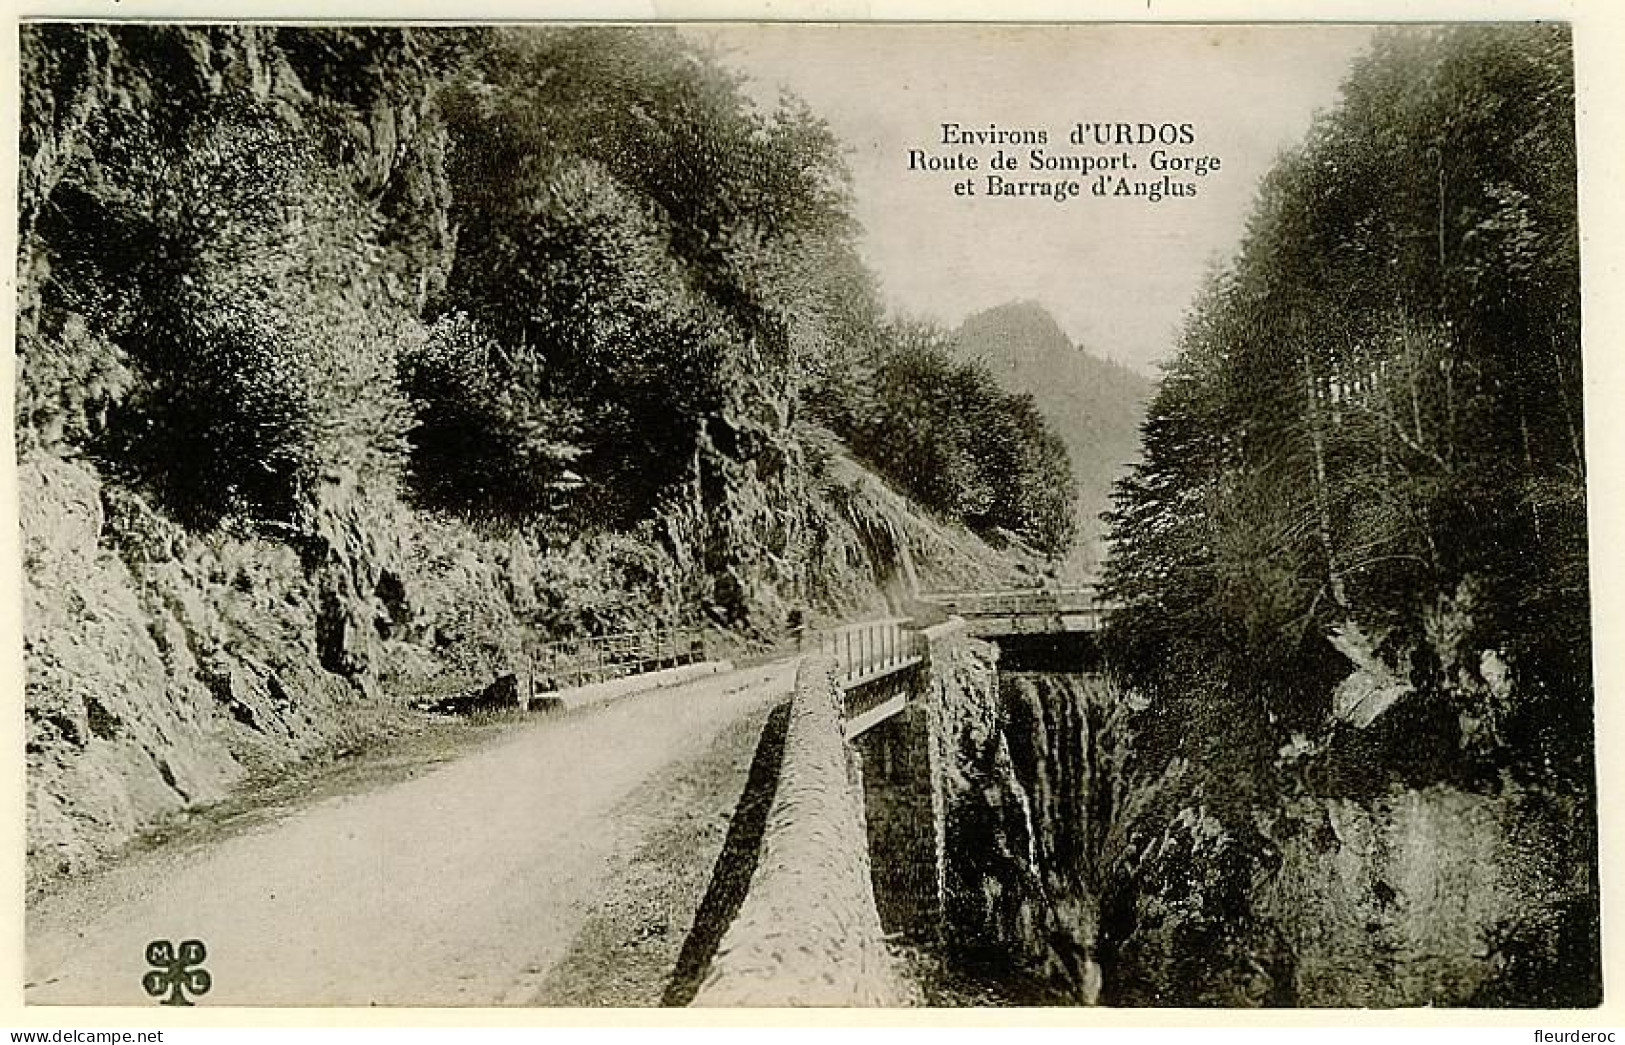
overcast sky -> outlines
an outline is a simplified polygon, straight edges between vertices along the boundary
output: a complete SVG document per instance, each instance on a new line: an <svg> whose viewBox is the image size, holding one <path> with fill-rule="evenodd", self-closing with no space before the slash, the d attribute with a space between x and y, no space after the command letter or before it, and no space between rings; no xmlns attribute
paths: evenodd
<svg viewBox="0 0 1625 1045"><path fill-rule="evenodd" d="M752 80L752 93L768 101L788 87L826 119L848 147L865 259L879 274L894 308L955 324L972 312L1016 299L1036 299L1048 307L1068 334L1094 352L1150 373L1171 348L1182 317L1210 266L1234 255L1258 182L1281 150L1301 140L1316 110L1332 106L1351 59L1371 40L1369 27L1048 26L1024 28L952 25L870 26L754 25L695 29ZM952 121L970 128L1046 128L1054 151L1066 151L1066 132L1077 122L1190 123L1197 141L1172 151L1219 156L1222 170L1205 178L1174 177L1198 184L1197 197L1150 204L1141 199L1010 199L953 195L954 174L909 173L908 150L917 147L943 153L941 123ZM1136 178L1159 177L1143 165L1149 150L1138 150ZM973 174L980 193L988 169Z"/></svg>

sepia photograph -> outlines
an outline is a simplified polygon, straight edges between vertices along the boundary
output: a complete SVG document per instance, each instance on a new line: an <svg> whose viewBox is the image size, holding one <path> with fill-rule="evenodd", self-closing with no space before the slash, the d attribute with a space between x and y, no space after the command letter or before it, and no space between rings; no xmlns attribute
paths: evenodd
<svg viewBox="0 0 1625 1045"><path fill-rule="evenodd" d="M1574 37L1570 23L321 23L35 20L19 24L14 403L26 798L21 1001L30 1008L962 1008L1595 1010L1604 1000L1586 422Z"/></svg>

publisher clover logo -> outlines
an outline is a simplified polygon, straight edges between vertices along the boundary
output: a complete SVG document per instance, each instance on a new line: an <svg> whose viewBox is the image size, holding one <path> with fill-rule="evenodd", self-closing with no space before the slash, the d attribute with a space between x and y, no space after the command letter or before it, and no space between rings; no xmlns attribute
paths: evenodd
<svg viewBox="0 0 1625 1045"><path fill-rule="evenodd" d="M190 1006L194 1003L186 995L202 996L212 988L212 977L201 966L207 955L205 945L200 940L186 940L179 945L178 953L174 944L167 940L154 940L146 946L146 961L155 968L145 974L142 981L144 989L151 997L162 998L160 1004L176 1006Z"/></svg>

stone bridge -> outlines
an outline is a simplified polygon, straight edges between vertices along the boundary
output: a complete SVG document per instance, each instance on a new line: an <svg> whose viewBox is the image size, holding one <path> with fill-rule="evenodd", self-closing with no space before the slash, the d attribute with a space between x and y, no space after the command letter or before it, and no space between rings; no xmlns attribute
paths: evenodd
<svg viewBox="0 0 1625 1045"><path fill-rule="evenodd" d="M1109 615L1119 607L1113 602L1104 598L1094 584L995 591L933 593L919 596L924 606L964 619L968 634L997 643L1001 665L1007 670L1038 671L1070 671L1095 664L1099 658L1098 635Z"/></svg>
<svg viewBox="0 0 1625 1045"><path fill-rule="evenodd" d="M1097 633L1116 606L1102 598L1095 585L989 591L932 593L920 596L920 600L964 619L971 634L981 637L994 638L1034 634L1062 634Z"/></svg>

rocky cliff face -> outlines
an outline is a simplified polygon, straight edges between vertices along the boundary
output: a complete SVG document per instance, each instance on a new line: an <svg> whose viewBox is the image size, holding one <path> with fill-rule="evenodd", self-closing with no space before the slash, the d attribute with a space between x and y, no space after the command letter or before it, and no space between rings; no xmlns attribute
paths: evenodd
<svg viewBox="0 0 1625 1045"><path fill-rule="evenodd" d="M524 667L524 646L539 639L653 626L712 607L711 622L750 634L771 635L793 605L835 614L885 605L905 560L917 583L983 583L1004 561L964 533L946 533L851 465L832 478L815 475L790 445L777 468L710 450L689 502L664 516L665 540L607 533L551 548L524 534L481 534L460 523L414 512L391 490L369 490L352 474L332 473L295 523L266 532L195 533L176 525L139 493L105 478L91 464L37 451L21 462L30 884L87 869L142 828L184 808L212 802L253 774L268 774L414 726L408 703L476 688Z"/></svg>
<svg viewBox="0 0 1625 1045"><path fill-rule="evenodd" d="M19 469L23 506L30 877L83 869L104 849L165 812L216 798L253 768L271 769L344 741L374 681L380 637L371 613L388 623L392 611L376 596L381 569L359 600L356 549L332 546L307 565L291 547L253 539L196 540L154 513L138 495L103 484L91 468L50 457L35 457Z"/></svg>
<svg viewBox="0 0 1625 1045"><path fill-rule="evenodd" d="M991 646L964 643L940 692L946 823L945 957L950 966L969 971L994 1000L1055 1004L1377 1007L1594 1004L1584 973L1597 945L1586 911L1594 890L1583 806L1510 781L1486 790L1449 785L1399 786L1364 797L1306 791L1254 811L1251 832L1236 828L1216 795L1186 795L1188 767L1176 765L1153 781L1134 776L1128 708L1103 680L1085 675L998 673ZM1566 967L1575 973L1568 982L1551 974Z"/></svg>
<svg viewBox="0 0 1625 1045"><path fill-rule="evenodd" d="M944 686L939 738L944 775L945 851L944 942L947 962L992 982L990 989L1004 1000L1056 1004L1093 1004L1102 981L1095 954L1095 901L1090 883L1091 804L1095 802L1086 688L1094 683L1080 676L997 675L992 646L972 641L959 646Z"/></svg>
<svg viewBox="0 0 1625 1045"><path fill-rule="evenodd" d="M369 496L338 476L316 497L301 530L284 541L251 534L194 535L170 522L137 493L104 481L90 466L40 454L22 462L30 880L84 869L139 828L182 807L210 802L251 773L274 773L297 761L403 728L407 700L488 680L516 665L524 630L517 617L545 595L548 577L520 542L453 540L429 527L406 525L399 502Z"/></svg>
<svg viewBox="0 0 1625 1045"><path fill-rule="evenodd" d="M1576 975L1562 985L1538 973L1567 965L1578 975L1586 966L1586 949L1575 936L1590 882L1574 880L1575 867L1586 867L1579 806L1565 809L1514 785L1489 795L1436 784L1425 788L1396 790L1370 800L1329 799L1301 804L1294 825L1313 823L1315 830L1299 830L1282 846L1279 869L1257 881L1253 907L1282 952L1283 994L1295 1004L1316 1006L1553 1005L1595 1004L1583 998L1585 977Z"/></svg>

